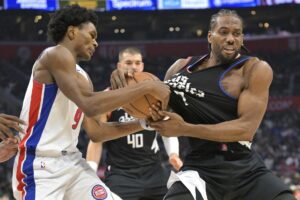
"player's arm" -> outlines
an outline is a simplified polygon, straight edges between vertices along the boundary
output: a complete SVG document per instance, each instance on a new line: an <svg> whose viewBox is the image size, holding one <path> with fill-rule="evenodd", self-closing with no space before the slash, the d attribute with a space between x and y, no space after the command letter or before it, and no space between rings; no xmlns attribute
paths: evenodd
<svg viewBox="0 0 300 200"><path fill-rule="evenodd" d="M174 75L180 71L184 66L186 66L189 61L190 61L191 57L189 57L185 59L183 58L179 59L170 66L166 73L164 80L168 80L169 79Z"/></svg>
<svg viewBox="0 0 300 200"><path fill-rule="evenodd" d="M102 154L103 144L102 142L96 142L96 143L90 140L88 145L86 157L87 162L94 171L96 172L98 168L98 166L100 162Z"/></svg>
<svg viewBox="0 0 300 200"><path fill-rule="evenodd" d="M18 125L25 125L25 122L17 117L15 116L9 115L2 113L0 115L0 139L3 140L10 138L14 139L14 135L11 129L13 129L19 132L25 133L24 130Z"/></svg>
<svg viewBox="0 0 300 200"><path fill-rule="evenodd" d="M4 162L8 160L14 156L17 152L18 148L18 142L15 141L18 139L9 138L1 142L0 143L0 163Z"/></svg>
<svg viewBox="0 0 300 200"><path fill-rule="evenodd" d="M246 88L242 92L239 97L238 104L238 118L234 120L224 122L212 125L192 124L187 123L178 115L174 113L159 111L160 115L169 115L169 120L157 122L150 122L150 126L159 131L162 135L171 136L176 136L181 135L215 141L222 142L248 141L252 141L254 135L261 122L267 107L269 92L269 88L272 81L273 75L272 69L266 62L258 61L252 67L248 75L247 84Z"/></svg>
<svg viewBox="0 0 300 200"><path fill-rule="evenodd" d="M89 137L93 142L103 142L116 139L139 131L143 129L140 124L138 120L127 122L122 123L118 122L102 122L94 118L89 117L85 117L83 122L83 126Z"/></svg>
<svg viewBox="0 0 300 200"><path fill-rule="evenodd" d="M175 170L180 171L178 170L182 167L183 163L179 156L179 142L177 137L166 137L162 136L162 138L167 154L169 157L169 162L173 167Z"/></svg>
<svg viewBox="0 0 300 200"><path fill-rule="evenodd" d="M101 142L94 142L90 140L88 145L86 157L87 162L91 167L94 171L97 171L99 163L100 163L102 153L103 143ZM107 115L101 115L99 120L104 123L107 122Z"/></svg>
<svg viewBox="0 0 300 200"><path fill-rule="evenodd" d="M94 116L114 110L122 105L135 100L144 95L150 93L158 99L166 104L168 100L169 94L169 89L166 85L161 82L157 81L145 82L124 88L108 92L93 92L88 89L86 85L81 82L79 78L75 68L76 62L74 58L70 52L66 48L62 47L61 48L53 49L46 50L40 60L41 64L47 68L47 69L53 77L56 83L62 92L78 106L88 116Z"/></svg>

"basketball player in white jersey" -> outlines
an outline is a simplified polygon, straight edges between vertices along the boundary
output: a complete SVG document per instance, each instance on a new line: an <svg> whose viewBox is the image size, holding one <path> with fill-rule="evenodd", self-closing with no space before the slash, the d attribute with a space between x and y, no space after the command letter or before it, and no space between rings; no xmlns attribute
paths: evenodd
<svg viewBox="0 0 300 200"><path fill-rule="evenodd" d="M13 176L13 183L14 197L18 200L62 200L75 199L86 200L92 199L101 200L109 200L113 199L109 190L98 178L94 171L88 166L76 146L81 123L84 121L83 125L89 136L94 141L99 141L99 129L107 129L112 132L119 131L131 133L142 129L137 121L126 124L100 124L92 117L111 111L132 100L146 94L151 93L166 106L169 94L169 87L158 81L153 81L123 89L106 92L93 92L92 85L86 73L76 64L81 60L89 60L97 47L97 32L96 28L97 20L95 13L77 5L73 5L57 11L52 15L48 27L48 34L56 44L56 46L45 49L34 64L30 81L24 99L20 118L28 124L22 128L27 132L24 134L20 133L19 151L16 157Z"/></svg>
<svg viewBox="0 0 300 200"><path fill-rule="evenodd" d="M24 132L19 125L20 124L26 125L25 124L25 122L14 116L1 113L0 116L0 140L1 138L0 147L0 163L4 162L8 160L16 154L17 150L18 142L18 138L15 137L12 131L12 129L20 132Z"/></svg>

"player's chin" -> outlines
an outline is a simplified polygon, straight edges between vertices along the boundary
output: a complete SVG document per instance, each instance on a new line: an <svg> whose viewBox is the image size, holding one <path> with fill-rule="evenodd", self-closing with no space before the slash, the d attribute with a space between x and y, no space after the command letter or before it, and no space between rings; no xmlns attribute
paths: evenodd
<svg viewBox="0 0 300 200"><path fill-rule="evenodd" d="M82 61L87 61L91 60L92 56L91 54L84 54L86 55L82 55L81 58Z"/></svg>
<svg viewBox="0 0 300 200"><path fill-rule="evenodd" d="M223 60L225 63L230 62L234 60L235 60L236 56L237 58L238 53L236 51L235 53L229 54L223 54Z"/></svg>

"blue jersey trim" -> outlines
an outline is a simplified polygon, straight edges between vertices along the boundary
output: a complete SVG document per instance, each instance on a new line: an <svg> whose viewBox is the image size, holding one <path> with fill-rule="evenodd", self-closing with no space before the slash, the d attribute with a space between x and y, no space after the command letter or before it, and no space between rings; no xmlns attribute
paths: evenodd
<svg viewBox="0 0 300 200"><path fill-rule="evenodd" d="M31 200L35 199L35 195L36 187L34 178L34 174L33 163L35 158L35 154L36 148L39 142L41 137L47 121L53 104L57 93L58 87L52 87L55 85L53 84L49 85L46 85L44 91L42 108L40 113L41 113L39 118L35 125L31 135L28 139L26 143L26 158L23 164L23 172L25 176L23 180L25 184L25 200Z"/></svg>
<svg viewBox="0 0 300 200"><path fill-rule="evenodd" d="M227 73L232 69L237 66L241 63L242 63L247 60L251 58L252 57L248 56L240 60L238 60L238 61L234 63L229 67L222 73L218 82L220 88L223 93L227 96L235 100L237 99L237 98L231 95L227 92L226 91L223 86L222 87L221 81L224 77L226 74Z"/></svg>

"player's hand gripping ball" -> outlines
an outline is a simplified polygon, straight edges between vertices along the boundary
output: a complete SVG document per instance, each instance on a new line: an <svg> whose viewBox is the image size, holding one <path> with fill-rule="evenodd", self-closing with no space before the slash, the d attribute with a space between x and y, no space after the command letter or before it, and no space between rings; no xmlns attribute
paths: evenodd
<svg viewBox="0 0 300 200"><path fill-rule="evenodd" d="M151 95L147 94L136 100L127 104L122 106L125 111L132 116L136 118L144 119L150 117L149 108L153 104L155 104L159 101ZM135 73L134 73L133 77L126 77L127 82L128 86L137 84L144 81L148 81L159 80L157 77L150 73L146 72L137 72Z"/></svg>

